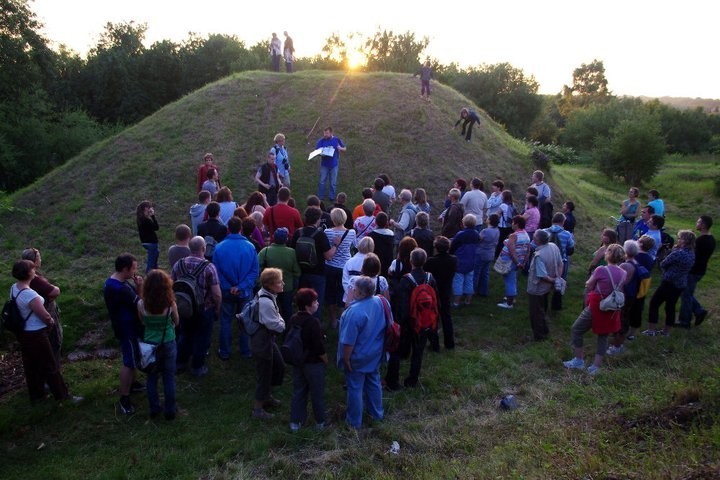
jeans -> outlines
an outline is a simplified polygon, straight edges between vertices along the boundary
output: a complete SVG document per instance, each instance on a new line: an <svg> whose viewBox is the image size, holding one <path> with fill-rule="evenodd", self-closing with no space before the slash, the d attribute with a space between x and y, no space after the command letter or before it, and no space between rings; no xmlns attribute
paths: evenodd
<svg viewBox="0 0 720 480"><path fill-rule="evenodd" d="M236 295L232 295L229 289L222 289L222 299L220 325L218 355L223 359L229 358L231 353L232 337L232 329L236 314L240 312L244 303L249 300ZM249 337L246 333L239 333L239 348L241 356L247 358L251 357Z"/></svg>
<svg viewBox="0 0 720 480"><path fill-rule="evenodd" d="M474 283L473 279L475 274L471 271L467 273L463 273L455 272L452 282L453 291L453 295L458 296L467 295L471 295L475 292L473 287Z"/></svg>
<svg viewBox="0 0 720 480"><path fill-rule="evenodd" d="M693 314L697 314L703 311L703 308L694 296L694 293L698 282L702 279L703 275L692 274L688 274L687 283L687 287L683 292L681 298L681 306L679 316L679 323L683 325L690 325Z"/></svg>
<svg viewBox="0 0 720 480"><path fill-rule="evenodd" d="M326 283L326 278L324 274L320 275L312 274L305 274L303 273L300 278L299 284L299 288L313 288L318 295L318 299L319 305L317 310L313 315L320 320L324 303Z"/></svg>
<svg viewBox="0 0 720 480"><path fill-rule="evenodd" d="M517 268L515 264L513 264L510 271L507 274L503 275L503 279L505 286L505 297L517 297L517 284L516 280L517 272Z"/></svg>
<svg viewBox="0 0 720 480"><path fill-rule="evenodd" d="M346 422L352 427L358 429L362 426L362 420L363 406L370 416L376 420L382 420L384 417L384 411L382 403L382 389L379 372L377 370L373 372L345 372L345 376L347 388L347 401Z"/></svg>
<svg viewBox="0 0 720 480"><path fill-rule="evenodd" d="M326 417L326 410L324 394L325 387L326 367L325 363L321 362L319 363L307 363L301 366L294 367L293 372L293 388L290 413L290 421L293 423L304 424L307 419L307 399L309 394L312 402L314 417L317 424L325 423Z"/></svg>
<svg viewBox="0 0 720 480"><path fill-rule="evenodd" d="M471 139L472 133L472 129L475 122L475 120L471 120L469 117L463 120L461 135L465 135L465 139L469 141ZM466 132L467 129L467 134Z"/></svg>
<svg viewBox="0 0 720 480"><path fill-rule="evenodd" d="M150 270L158 268L159 250L159 245L156 243L143 243L142 246L146 249L148 253L145 273L148 273Z"/></svg>
<svg viewBox="0 0 720 480"><path fill-rule="evenodd" d="M146 390L151 414L157 414L162 410L167 414L174 414L176 410L175 381L176 363L177 349L175 341L163 343L164 347L161 355L157 356L158 370L147 375ZM161 409L157 387L158 381L161 374L164 391L164 408Z"/></svg>
<svg viewBox="0 0 720 480"><path fill-rule="evenodd" d="M209 347L213 325L216 315L213 307L202 312L201 318L193 321L181 322L178 344L177 364L184 365L192 358L191 369L200 369L205 363L206 353Z"/></svg>
<svg viewBox="0 0 720 480"><path fill-rule="evenodd" d="M336 194L336 187L338 170L338 166L332 167L333 168L321 166L320 169L320 177L318 187L318 196L321 200L324 199L326 185L329 180L329 200L334 202Z"/></svg>
<svg viewBox="0 0 720 480"><path fill-rule="evenodd" d="M474 273L474 289L476 294L485 297L489 294L490 271L493 260L482 260L480 255L476 254L475 258Z"/></svg>
<svg viewBox="0 0 720 480"><path fill-rule="evenodd" d="M425 95L426 93L429 97L430 95L430 81L428 80L421 80L421 95Z"/></svg>

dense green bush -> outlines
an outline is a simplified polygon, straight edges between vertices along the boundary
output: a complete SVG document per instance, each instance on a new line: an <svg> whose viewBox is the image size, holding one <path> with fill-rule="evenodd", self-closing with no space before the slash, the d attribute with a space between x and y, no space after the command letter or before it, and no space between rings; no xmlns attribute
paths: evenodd
<svg viewBox="0 0 720 480"><path fill-rule="evenodd" d="M575 164L579 163L579 156L575 149L555 144L541 144L537 142L533 144L534 148L549 157L551 163L560 164Z"/></svg>
<svg viewBox="0 0 720 480"><path fill-rule="evenodd" d="M598 138L595 143L594 156L600 170L610 178L620 178L630 185L640 185L645 181L651 179L657 172L666 151L665 141L661 133L660 123L656 116L648 115L637 115L633 117L621 120L618 125L611 129L607 138L603 139Z"/></svg>

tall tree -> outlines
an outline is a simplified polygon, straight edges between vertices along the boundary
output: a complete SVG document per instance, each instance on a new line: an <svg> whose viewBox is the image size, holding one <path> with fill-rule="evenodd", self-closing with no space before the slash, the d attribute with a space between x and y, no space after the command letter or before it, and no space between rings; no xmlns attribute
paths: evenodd
<svg viewBox="0 0 720 480"><path fill-rule="evenodd" d="M429 40L426 36L418 40L412 32L397 35L390 31L385 30L374 33L373 37L367 39L364 45L363 52L367 59L367 71L384 71L412 73L418 69L421 55L429 44Z"/></svg>
<svg viewBox="0 0 720 480"><path fill-rule="evenodd" d="M605 73L604 65L602 61L595 59L588 64L583 63L580 67L576 68L573 73L573 82L572 86L564 85L562 95L559 104L559 108L565 119L574 110L578 108L582 108L588 105L598 103L603 103L609 99L612 95L608 88L608 83Z"/></svg>

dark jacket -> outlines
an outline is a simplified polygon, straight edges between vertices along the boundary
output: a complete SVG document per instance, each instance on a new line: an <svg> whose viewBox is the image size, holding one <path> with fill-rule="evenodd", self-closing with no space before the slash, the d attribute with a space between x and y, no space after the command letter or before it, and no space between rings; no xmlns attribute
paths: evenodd
<svg viewBox="0 0 720 480"><path fill-rule="evenodd" d="M159 228L159 226L155 216L154 215L149 218L143 216L138 225L139 235L141 242L142 243L158 244L158 238L156 232Z"/></svg>
<svg viewBox="0 0 720 480"><path fill-rule="evenodd" d="M217 219L212 218L202 223L198 227L198 235L204 237L208 236L212 236L218 243L224 240L227 234L227 227L223 224Z"/></svg>
<svg viewBox="0 0 720 480"><path fill-rule="evenodd" d="M292 316L288 322L286 332L295 325L300 325L301 329L301 336L306 353L305 362L310 364L319 363L323 363L322 355L326 354L324 342L324 336L319 321L316 317L305 312L298 312Z"/></svg>

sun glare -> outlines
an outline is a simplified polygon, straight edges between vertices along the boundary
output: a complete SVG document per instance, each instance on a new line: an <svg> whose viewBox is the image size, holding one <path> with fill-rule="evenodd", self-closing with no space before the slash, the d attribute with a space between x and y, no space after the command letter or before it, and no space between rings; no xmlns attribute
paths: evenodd
<svg viewBox="0 0 720 480"><path fill-rule="evenodd" d="M365 55L358 51L352 51L348 53L347 60L347 64L349 69L354 70L359 69L367 63L367 59Z"/></svg>

